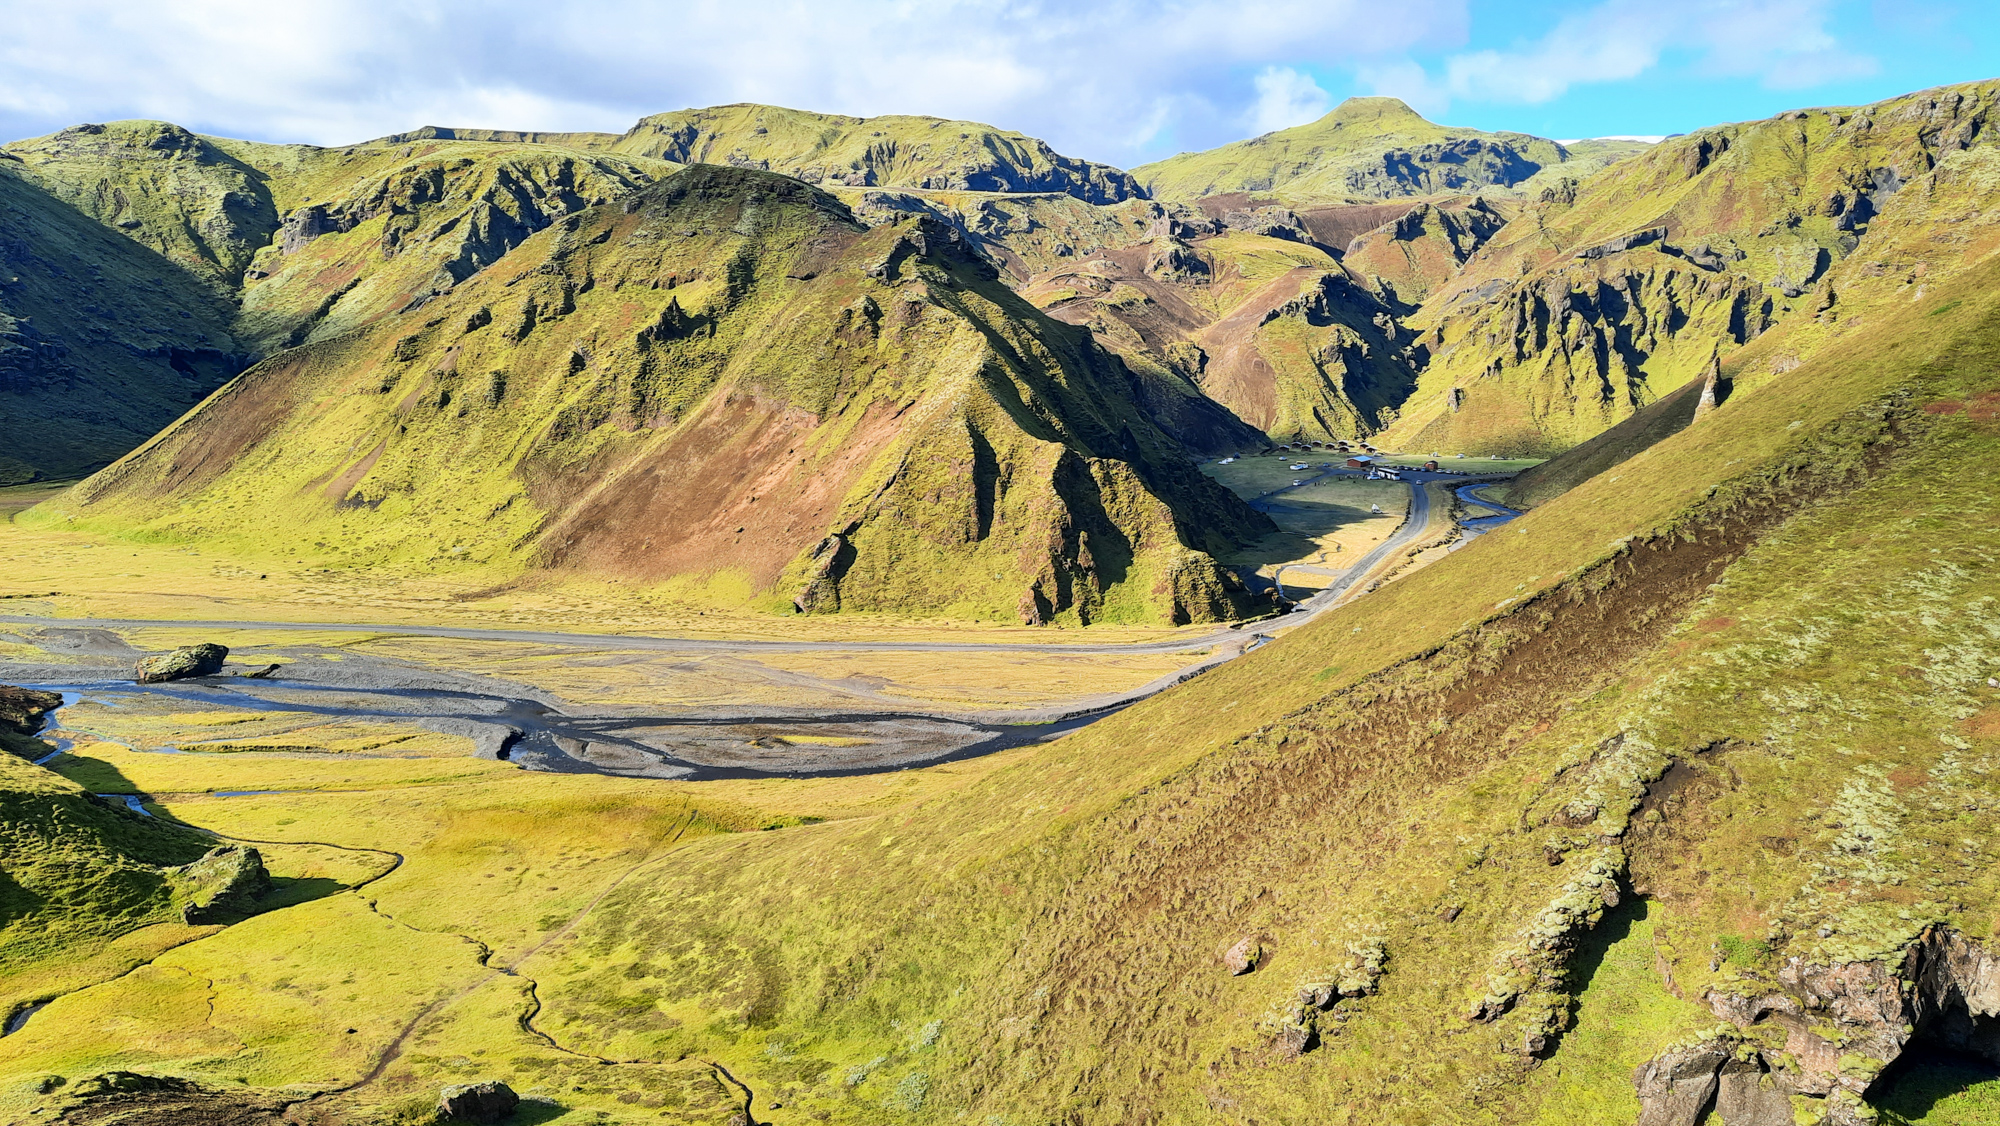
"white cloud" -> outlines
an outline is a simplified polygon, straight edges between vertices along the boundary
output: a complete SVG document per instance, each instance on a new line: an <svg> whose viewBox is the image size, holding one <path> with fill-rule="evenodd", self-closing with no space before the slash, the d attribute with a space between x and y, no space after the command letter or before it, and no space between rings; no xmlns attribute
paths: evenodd
<svg viewBox="0 0 2000 1126"><path fill-rule="evenodd" d="M1375 95L1397 97L1425 116L1434 119L1449 111L1452 93L1442 84L1432 79L1422 66L1409 59L1397 59L1366 65L1358 69L1357 78L1361 85Z"/></svg>
<svg viewBox="0 0 2000 1126"><path fill-rule="evenodd" d="M1261 134L1309 122L1325 115L1331 103L1330 95L1310 76L1289 67L1266 67L1255 76L1253 83L1257 99L1251 108L1249 119L1253 132Z"/></svg>
<svg viewBox="0 0 2000 1126"><path fill-rule="evenodd" d="M1098 0L665 0L232 0L10 0L0 48L0 132L13 137L83 121L145 116L257 139L340 143L428 124L621 131L643 113L737 101L759 101L850 114L923 113L985 121L1045 137L1064 151L1117 162L1168 141L1192 148L1235 138L1247 117L1295 114L1319 103L1303 70L1349 67L1373 58L1437 50L1464 41L1466 0ZM1296 75L1300 82L1269 88L1258 72Z"/></svg>
<svg viewBox="0 0 2000 1126"><path fill-rule="evenodd" d="M1441 112L1451 99L1510 104L1544 104L1562 96L1576 86L1629 80L1656 68L1670 52L1692 54L1696 73L1712 77L1751 77L1772 88L1795 89L1876 72L1874 59L1845 49L1828 29L1833 0L1607 0L1565 17L1540 38L1507 48L1458 52L1445 61L1442 76L1434 80L1412 64L1379 66L1378 90L1399 83L1425 93L1434 112Z"/></svg>

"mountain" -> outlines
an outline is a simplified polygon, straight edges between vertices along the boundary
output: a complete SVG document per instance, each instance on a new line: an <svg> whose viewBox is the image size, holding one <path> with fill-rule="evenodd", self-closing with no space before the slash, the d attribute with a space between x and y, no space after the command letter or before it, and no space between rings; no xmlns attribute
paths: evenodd
<svg viewBox="0 0 2000 1126"><path fill-rule="evenodd" d="M1882 318L1895 315L1992 246L1994 133L1986 125L2000 99L2000 85L1990 82L1940 88L1857 108L1794 111L1761 121L1715 127L1671 140L1579 184L1556 185L1496 235L1404 322L1422 346L1418 387L1381 440L1394 445L1472 452L1556 452L1584 441L1704 372L1718 353L1727 358L1783 322L1805 321L1787 349L1764 362L1790 365Z"/></svg>
<svg viewBox="0 0 2000 1126"><path fill-rule="evenodd" d="M1365 1107L1370 1122L1688 1122L1713 1098L1729 1122L1857 1124L1963 1085L1941 1062L1957 1051L1999 1059L1990 1026L2000 793L1994 555L2000 548L1989 483L2000 470L2000 264L1989 258L1795 368L1739 370L1735 392L1694 421L1456 553L1237 661L895 816L817 825L808 839L751 833L625 885L559 947L579 972L542 986L537 1019L573 1050L614 1058L717 1058L798 1115L834 1121L1325 1122L1330 1108Z"/></svg>
<svg viewBox="0 0 2000 1126"><path fill-rule="evenodd" d="M263 361L142 448L40 511L80 527L232 545L243 552L308 552L331 560L513 579L528 571L662 584L693 598L751 598L808 611L875 609L1042 621L1207 621L1239 612L1239 591L1207 554L1265 533L1267 521L1193 469L1179 446L1139 406L1138 378L1085 334L1039 315L946 227L920 219L867 229L837 200L792 178L700 165L556 222L442 293Z"/></svg>
<svg viewBox="0 0 2000 1126"><path fill-rule="evenodd" d="M1492 186L1511 187L1569 159L1569 152L1556 142L1519 133L1488 133L1435 126L1400 100L1388 97L1359 97L1346 100L1317 121L1196 153L1185 153L1134 169L1133 174L1155 198L1183 200L1240 192L1277 194L1288 202L1334 202L1469 192Z"/></svg>
<svg viewBox="0 0 2000 1126"><path fill-rule="evenodd" d="M14 158L0 151L0 432L8 436L0 451L0 484L81 476L116 459L211 392L248 363L247 349L233 337L234 310L203 258L177 262L118 233L45 192Z"/></svg>
<svg viewBox="0 0 2000 1126"><path fill-rule="evenodd" d="M80 127L0 147L0 195L12 237L0 245L10 280L0 284L0 423L19 438L0 459L0 481L83 476L130 450L260 357L320 335L347 331L448 288L564 214L611 199L676 168L661 162L517 143L379 142L339 149L254 143L199 136L166 122L132 121Z"/></svg>
<svg viewBox="0 0 2000 1126"><path fill-rule="evenodd" d="M621 153L685 163L716 163L775 171L813 184L1002 192L1053 192L1069 194L1090 203L1113 203L1144 195L1133 176L1109 166L1063 156L1038 139L976 123L917 116L846 117L753 104L738 104L645 117L611 147Z"/></svg>

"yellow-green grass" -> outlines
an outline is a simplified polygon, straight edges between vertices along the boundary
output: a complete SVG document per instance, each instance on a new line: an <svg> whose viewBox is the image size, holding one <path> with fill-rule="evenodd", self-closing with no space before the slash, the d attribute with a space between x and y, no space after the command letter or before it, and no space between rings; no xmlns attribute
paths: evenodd
<svg viewBox="0 0 2000 1126"><path fill-rule="evenodd" d="M1540 464L1545 459L1529 458L1500 458L1489 455L1478 457L1469 456L1461 457L1451 454L1394 453L1372 456L1377 463L1398 467L1420 467L1434 459L1442 470L1463 471L1472 474L1513 474Z"/></svg>
<svg viewBox="0 0 2000 1126"><path fill-rule="evenodd" d="M0 523L0 547L10 562L0 590L1 613L46 614L53 618L106 617L110 618L354 622L503 629L817 641L929 640L948 630L954 640L1098 644L1165 639L1183 632L1171 628L1106 625L1083 630L968 622L932 616L844 612L838 619L697 608L685 602L618 584L550 580L500 592L432 576L309 568L277 555L246 559L185 546L125 541L93 534L28 528ZM267 634L273 644L328 644L353 642L355 634ZM194 634L161 634L162 640Z"/></svg>
<svg viewBox="0 0 2000 1126"><path fill-rule="evenodd" d="M1577 954L1579 977L1584 984L1577 997L1576 1028L1566 1036L1559 1057L1534 1075L1532 1101L1538 1104L1531 1126L1568 1126L1573 1123L1636 1120L1641 1107L1630 1077L1639 1066L1670 1046L1694 1039L1716 1027L1716 1017L1705 1009L1668 991L1657 970L1660 958L1648 905L1642 900L1623 905L1608 916Z"/></svg>
<svg viewBox="0 0 2000 1126"><path fill-rule="evenodd" d="M815 865L802 870L785 837L717 839L703 861L613 898L570 940L592 968L547 994L547 1026L607 1054L718 1051L759 1089L797 1090L786 1106L878 1121L903 1091L929 1084L923 1112L1045 1116L1143 1097L1164 1116L1198 1116L1211 1081L1257 1118L1415 1120L1464 1108L1478 1091L1518 1088L1519 1020L1485 1031L1462 1016L1517 940L1590 855L1553 868L1543 856L1551 808L1597 782L1626 787L1663 758L1626 762L1602 749L1607 733L1631 731L1664 750L1711 737L1784 751L1734 754L1705 776L1745 779L1686 806L1685 839L1636 837L1635 877L1670 907L1654 925L1685 992L1729 984L1734 968L1707 969L1710 944L1758 933L1776 907L1798 912L1801 951L1818 958L1880 956L1937 916L1981 938L1989 931L1992 871L1956 864L1968 910L1916 900L1916 889L1782 903L1800 886L1791 860L1756 844L1774 820L1829 808L1857 781L1854 722L1867 718L1865 751L1887 772L1939 764L1933 726L1961 704L1878 684L1849 658L1932 667L1959 693L1966 679L1923 655L1978 643L1979 620L1954 621L1925 607L1984 605L1992 583L1963 563L1993 549L1981 473L1938 478L1940 465L1986 466L1993 440L1963 421L1947 423L1891 473L1756 548L1662 645L1540 726L1509 733L1504 752L1440 788L1409 784L1425 764L1391 764L1370 788L1276 811L1225 847L1199 848L1201 834L1233 817L1239 773L1280 769L1342 718L1340 690L1488 618L1497 630L1516 599L1624 555L1627 535L1709 527L1684 515L1696 503L1730 504L1799 457L1818 465L1859 456L1873 434L1867 415L1836 421L1881 393L1879 357L1863 354L1732 401L1733 420L1649 450L1638 484L1605 486L1593 512L1568 496L1451 558L1187 686L1028 756L1023 764L917 808L898 825L813 825ZM1385 935L1396 961L1380 998L1361 1003L1339 1040L1295 1066L1265 1067L1263 1017L1372 931ZM1929 340L1896 365L1932 380L1987 379L1978 334ZM1260 929L1280 939L1258 974L1231 979L1206 952ZM1157 909L1126 888L1157 876L1168 839L1185 842L1188 867ZM1577 1105L1605 1105L1629 1079L1609 1063L1578 1067ZM1929 856L1958 825L1911 820L1896 849ZM1937 779L1939 800L1989 801L1992 780L1967 773ZM1817 545L1876 530L1889 512L1912 524L1857 551L1825 553ZM1808 669L1790 640L1831 606L1874 608L1817 625ZM1844 938L1817 944L1806 921L1834 917ZM1818 850L1818 831L1794 820L1784 830ZM1934 559L1916 532L1950 531ZM1438 911L1455 898L1465 911L1447 926ZM1713 884L1695 873L1727 870L1742 878ZM1738 463L1751 478L1713 488ZM1644 1045L1603 1047L1607 1061ZM1145 1006L1097 1003L1129 993Z"/></svg>
<svg viewBox="0 0 2000 1126"><path fill-rule="evenodd" d="M569 967L528 957L580 916L612 885L643 867L673 866L679 850L718 833L880 815L1018 760L1019 754L869 778L684 785L590 776L534 775L503 763L241 753L224 756L133 752L107 743L84 743L51 765L97 793L148 793L153 811L259 847L282 885L314 893L227 928L159 925L134 932L49 974L0 977L4 997L63 995L0 1045L1 1113L19 1113L31 1097L18 1078L53 1073L72 1077L111 1066L191 1076L215 1084L343 1086L361 1079L410 1028L399 1058L362 1095L371 1104L429 1091L471 1070L502 1067L525 1089L575 1061L523 1030L526 980L500 971L526 959L520 972L566 973ZM100 708L90 717L115 739L195 744L243 729L242 712L170 709ZM589 1121L636 1089L669 1089L690 1080L670 1066L649 1079L605 1082L543 1084ZM396 855L402 864L357 892L336 891L382 874ZM289 791L236 797L212 796L223 790Z"/></svg>

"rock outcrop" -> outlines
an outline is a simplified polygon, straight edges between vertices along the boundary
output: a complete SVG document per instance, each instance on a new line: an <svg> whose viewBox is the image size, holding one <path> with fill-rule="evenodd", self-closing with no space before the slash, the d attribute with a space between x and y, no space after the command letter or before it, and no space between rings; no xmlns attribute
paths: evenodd
<svg viewBox="0 0 2000 1126"><path fill-rule="evenodd" d="M256 899L271 888L271 880L257 849L243 846L219 846L195 862L168 871L173 881L191 889L181 911L183 920L192 926L230 921L254 911Z"/></svg>
<svg viewBox="0 0 2000 1126"><path fill-rule="evenodd" d="M438 1108L439 1117L445 1122L490 1124L504 1121L512 1116L519 1103L519 1098L509 1085L500 1080L488 1080L477 1083L447 1086L441 1090Z"/></svg>
<svg viewBox="0 0 2000 1126"><path fill-rule="evenodd" d="M1258 937L1253 935L1242 939L1230 947L1224 954L1222 959L1224 967L1233 975L1241 975L1249 973L1256 969L1264 954L1261 942Z"/></svg>
<svg viewBox="0 0 2000 1126"><path fill-rule="evenodd" d="M60 693L4 685L0 685L0 725L24 735L32 735L40 730L47 714L62 706L62 697Z"/></svg>
<svg viewBox="0 0 2000 1126"><path fill-rule="evenodd" d="M1770 991L1751 994L1711 991L1704 997L1709 1007L1737 1031L1665 1053L1641 1066L1633 1076L1642 1104L1641 1126L1691 1126L1711 1110L1733 1125L1790 1126L1795 1096L1805 1099L1819 1121L1848 1126L1874 1121L1865 1101L1878 1079L1914 1044L1926 1044L2000 1065L2000 957L1951 928L1932 927L1907 949L1898 965L1874 961L1812 966L1795 957L1779 970Z"/></svg>
<svg viewBox="0 0 2000 1126"><path fill-rule="evenodd" d="M213 675L221 670L229 651L226 647L211 643L204 643L193 646L178 648L166 654L141 658L135 665L135 682L142 684L159 683L181 679Z"/></svg>

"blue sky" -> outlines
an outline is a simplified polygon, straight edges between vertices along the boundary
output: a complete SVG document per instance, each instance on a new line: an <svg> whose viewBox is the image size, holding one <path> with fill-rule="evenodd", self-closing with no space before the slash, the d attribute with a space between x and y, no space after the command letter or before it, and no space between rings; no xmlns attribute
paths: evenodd
<svg viewBox="0 0 2000 1126"><path fill-rule="evenodd" d="M1864 102L1948 82L2000 77L2000 23L1991 0L935 0L233 0L0 0L0 137L32 137L73 123L154 116L207 132L264 140L341 144L427 124L620 132L648 112L750 100L846 114L914 113L974 119L1043 137L1065 152L1127 166L1304 122L1351 94L1395 94L1444 123L1567 137L1672 133L1800 106Z"/></svg>
<svg viewBox="0 0 2000 1126"><path fill-rule="evenodd" d="M1865 103L1945 83L2000 78L2000 12L1993 3L1940 0L1852 0L1848 2L1706 3L1701 0L1631 4L1589 4L1557 0L1471 4L1463 42L1410 54L1422 76L1377 64L1339 65L1306 71L1335 99L1357 93L1397 93L1440 120L1485 129L1511 129L1555 137L1677 133L1719 122L1760 117L1803 106ZM1486 82L1471 60L1494 57L1554 80L1508 82L1505 69ZM1603 49L1606 43L1624 44L1625 51Z"/></svg>

